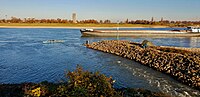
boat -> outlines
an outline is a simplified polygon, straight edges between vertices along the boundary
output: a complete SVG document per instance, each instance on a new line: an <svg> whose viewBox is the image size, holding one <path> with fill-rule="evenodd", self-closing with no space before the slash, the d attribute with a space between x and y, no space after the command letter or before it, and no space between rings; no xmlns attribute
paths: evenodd
<svg viewBox="0 0 200 97"><path fill-rule="evenodd" d="M184 30L175 30L177 29L171 30L166 30L168 31L160 30L103 30L87 29L80 29L80 31L82 35L82 37L200 37L200 28L198 27L188 27Z"/></svg>
<svg viewBox="0 0 200 97"><path fill-rule="evenodd" d="M190 32L196 33L200 33L200 27L198 27L188 26L186 30Z"/></svg>
<svg viewBox="0 0 200 97"><path fill-rule="evenodd" d="M63 40L47 40L42 42L45 44L54 43L63 43L65 41Z"/></svg>

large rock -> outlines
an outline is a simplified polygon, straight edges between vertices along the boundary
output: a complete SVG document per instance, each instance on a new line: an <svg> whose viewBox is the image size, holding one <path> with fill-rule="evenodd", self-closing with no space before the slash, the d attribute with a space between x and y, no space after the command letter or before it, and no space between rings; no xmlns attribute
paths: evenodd
<svg viewBox="0 0 200 97"><path fill-rule="evenodd" d="M141 44L142 47L145 48L152 46L153 46L155 45L151 42L147 40L144 40Z"/></svg>

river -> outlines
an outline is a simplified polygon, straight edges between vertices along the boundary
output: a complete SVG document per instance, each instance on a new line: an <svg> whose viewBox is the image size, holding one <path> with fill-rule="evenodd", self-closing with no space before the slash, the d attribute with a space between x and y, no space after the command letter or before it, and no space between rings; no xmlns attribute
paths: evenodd
<svg viewBox="0 0 200 97"><path fill-rule="evenodd" d="M86 48L82 45L85 41L94 42L103 40L107 40L118 39L114 37L112 38L103 38L81 37L80 29L52 28L0 28L0 83L12 83L31 82L35 82L48 81L57 83L64 79L65 79L65 71L72 71L76 69L77 64L81 65L84 69L93 72L98 71L108 76L112 76L115 81L114 87L119 88L125 87L136 88L143 88L148 89L154 91L161 91L168 94L175 96L189 96L200 95L199 91L191 88L176 81L169 76L161 73L150 68L142 65L134 61L110 54L105 53ZM184 38L139 38L125 37L127 38L120 37L119 40L129 40L135 42L141 42L145 39L151 41L156 45L173 46L193 48L200 48L200 37ZM169 30L173 28L122 28L125 29L160 30ZM43 44L43 41L50 40L52 39L63 40L65 41L63 43Z"/></svg>

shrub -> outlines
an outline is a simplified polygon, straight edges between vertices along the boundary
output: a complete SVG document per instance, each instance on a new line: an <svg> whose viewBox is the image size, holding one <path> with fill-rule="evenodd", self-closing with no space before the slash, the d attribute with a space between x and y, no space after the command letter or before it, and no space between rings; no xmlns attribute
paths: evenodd
<svg viewBox="0 0 200 97"><path fill-rule="evenodd" d="M46 96L48 93L48 87L47 86L42 84L43 83L37 84L32 84L28 83L30 84L25 84L24 89L24 93L26 96L30 96L37 97Z"/></svg>
<svg viewBox="0 0 200 97"><path fill-rule="evenodd" d="M74 72L70 72L70 70L67 74L67 78L68 76L69 80L68 84L62 85L60 85L58 89L58 93L57 96L70 96L87 97L103 97L107 96L111 97L113 96L117 96L117 93L112 86L112 83L113 81L111 77L109 78L108 78L104 75L99 73L99 72L92 73L87 71L83 71L83 69L81 67L77 66L77 68Z"/></svg>

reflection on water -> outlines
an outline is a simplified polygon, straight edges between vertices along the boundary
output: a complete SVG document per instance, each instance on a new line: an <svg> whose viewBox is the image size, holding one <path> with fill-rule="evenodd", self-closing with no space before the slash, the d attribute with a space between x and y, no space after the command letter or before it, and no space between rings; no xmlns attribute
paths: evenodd
<svg viewBox="0 0 200 97"><path fill-rule="evenodd" d="M155 91L162 91L169 94L177 96L192 95L198 94L199 96L199 91L190 88L184 85L177 82L167 75L161 73L130 60L109 54L85 48L82 44L87 40L91 42L96 41L117 39L115 38L82 38L79 29L0 29L0 55L1 53L0 62L0 83L9 83L32 82L38 82L46 80L52 82L57 82L64 78L64 70L73 70L76 68L76 64L80 64L85 69L93 72L98 71L108 76L112 76L117 82L113 85L116 87L125 87L142 88L149 89ZM200 37L189 38L131 38L133 37L126 38L120 37L121 40L129 40L135 42L141 42L145 39L152 41L156 45L176 46L183 47L200 47ZM64 40L64 43L43 44L42 42L46 40L52 40L50 39L60 40ZM159 28L153 28L153 30L159 30ZM167 30L165 27L160 30ZM138 29L144 29L143 27Z"/></svg>
<svg viewBox="0 0 200 97"><path fill-rule="evenodd" d="M200 41L199 37L191 37L190 40L190 47L198 47L198 46L200 42Z"/></svg>

